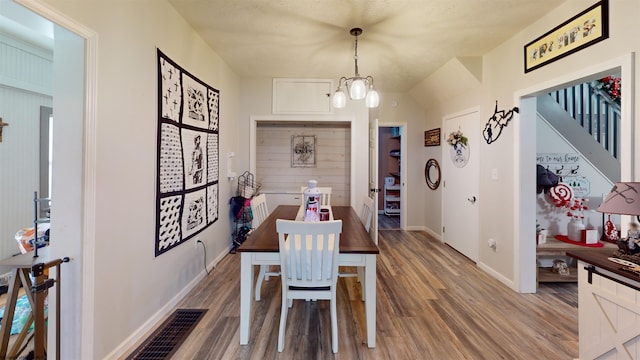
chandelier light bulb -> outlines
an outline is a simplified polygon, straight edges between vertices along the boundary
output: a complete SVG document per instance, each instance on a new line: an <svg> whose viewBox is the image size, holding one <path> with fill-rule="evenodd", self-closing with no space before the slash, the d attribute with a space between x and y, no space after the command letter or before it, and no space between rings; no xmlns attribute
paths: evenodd
<svg viewBox="0 0 640 360"><path fill-rule="evenodd" d="M366 95L365 100L365 104L367 108L377 108L379 104L379 96L376 90L372 88L371 88L367 94Z"/></svg>
<svg viewBox="0 0 640 360"><path fill-rule="evenodd" d="M360 100L365 98L366 92L366 85L363 79L354 79L351 85L350 90L350 98L354 100Z"/></svg>
<svg viewBox="0 0 640 360"><path fill-rule="evenodd" d="M344 108L346 105L346 96L344 92L340 89L339 89L334 93L333 100L333 107L336 108Z"/></svg>

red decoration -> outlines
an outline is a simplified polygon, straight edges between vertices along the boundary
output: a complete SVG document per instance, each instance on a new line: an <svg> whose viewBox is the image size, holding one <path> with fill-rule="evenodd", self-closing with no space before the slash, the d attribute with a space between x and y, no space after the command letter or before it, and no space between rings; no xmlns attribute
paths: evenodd
<svg viewBox="0 0 640 360"><path fill-rule="evenodd" d="M586 247L590 247L597 248L604 247L604 244L599 242L592 244L588 244L585 242L581 242L570 240L567 236L561 235L556 235L555 238L556 239L560 241L572 244Z"/></svg>

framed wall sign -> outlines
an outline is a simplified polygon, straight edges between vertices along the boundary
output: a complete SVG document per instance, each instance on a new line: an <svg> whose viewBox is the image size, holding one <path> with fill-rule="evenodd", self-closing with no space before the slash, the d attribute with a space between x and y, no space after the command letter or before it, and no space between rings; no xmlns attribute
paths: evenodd
<svg viewBox="0 0 640 360"><path fill-rule="evenodd" d="M561 24L539 37L524 46L524 73L529 72L587 47L608 38L609 36L608 11L608 0L602 0Z"/></svg>
<svg viewBox="0 0 640 360"><path fill-rule="evenodd" d="M424 132L424 146L440 146L440 137L441 133L440 128L436 128L434 129L428 130Z"/></svg>
<svg viewBox="0 0 640 360"><path fill-rule="evenodd" d="M294 135L291 139L291 167L316 167L316 153L315 149L316 145L316 136L312 135L311 136L305 135Z"/></svg>

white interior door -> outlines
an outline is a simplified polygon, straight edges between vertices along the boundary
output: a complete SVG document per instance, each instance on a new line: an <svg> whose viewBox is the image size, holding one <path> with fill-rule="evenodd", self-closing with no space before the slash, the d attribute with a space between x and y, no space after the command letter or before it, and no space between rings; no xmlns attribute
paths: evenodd
<svg viewBox="0 0 640 360"><path fill-rule="evenodd" d="M378 194L380 190L378 182L378 119L374 118L369 120L369 189L368 196L374 198L374 203L371 227L370 228L370 234L375 244L378 244L378 215L377 211L378 207Z"/></svg>
<svg viewBox="0 0 640 360"><path fill-rule="evenodd" d="M464 255L474 261L478 261L479 243L479 201L478 197L479 189L479 164L480 118L478 109L474 109L445 117L443 121L443 132L444 136L442 160L443 166L443 238L445 242ZM448 143L450 135L459 131L463 137L458 139L458 144L454 147Z"/></svg>

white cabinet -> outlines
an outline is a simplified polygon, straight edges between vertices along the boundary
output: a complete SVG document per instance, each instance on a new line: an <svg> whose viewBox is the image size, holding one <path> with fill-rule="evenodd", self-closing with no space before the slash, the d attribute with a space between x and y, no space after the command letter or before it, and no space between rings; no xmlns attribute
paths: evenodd
<svg viewBox="0 0 640 360"><path fill-rule="evenodd" d="M579 359L638 359L640 352L640 289L639 276L632 273L625 277L615 273L622 266L611 262L611 266L605 264L607 257L612 253L608 253L596 262L595 266L584 261L578 262L579 342Z"/></svg>
<svg viewBox="0 0 640 360"><path fill-rule="evenodd" d="M384 191L384 211L385 215L400 215L400 199L401 201L400 192L401 188L399 184L395 184L391 185L385 184Z"/></svg>
<svg viewBox="0 0 640 360"><path fill-rule="evenodd" d="M273 99L272 110L273 114L332 114L331 97L334 88L332 80L324 79L302 79L280 78L273 78Z"/></svg>
<svg viewBox="0 0 640 360"><path fill-rule="evenodd" d="M277 206L282 205L300 205L302 200L301 199L301 193L293 191L262 191L266 196L267 202L267 206L270 212L274 210Z"/></svg>

